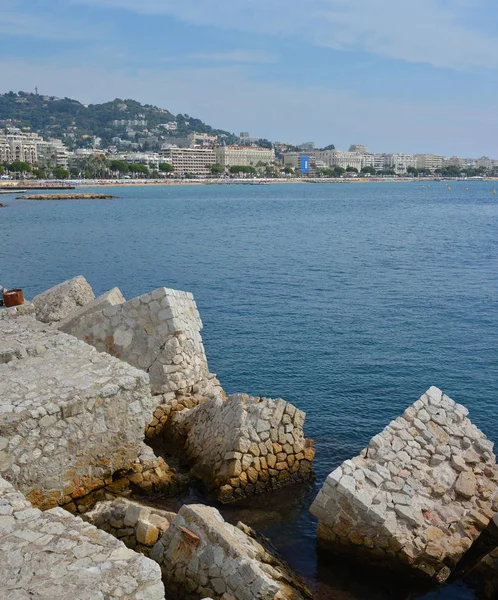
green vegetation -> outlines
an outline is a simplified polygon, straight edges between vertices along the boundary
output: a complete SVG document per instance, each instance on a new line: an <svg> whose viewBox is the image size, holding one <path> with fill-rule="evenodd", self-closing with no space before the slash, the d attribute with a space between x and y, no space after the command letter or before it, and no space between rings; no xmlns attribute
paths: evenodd
<svg viewBox="0 0 498 600"><path fill-rule="evenodd" d="M59 179L68 179L70 175L69 171L63 168L59 167L58 167L52 170L54 178Z"/></svg>
<svg viewBox="0 0 498 600"><path fill-rule="evenodd" d="M120 174L124 174L128 173L129 169L129 165L125 161L119 160L114 160L110 162L110 169L115 172L119 172Z"/></svg>
<svg viewBox="0 0 498 600"><path fill-rule="evenodd" d="M21 161L15 161L8 165L7 164L7 168L10 172L17 173L28 173L31 171L31 167L28 163Z"/></svg>
<svg viewBox="0 0 498 600"><path fill-rule="evenodd" d="M224 171L222 167L218 165L214 165L210 167L211 174L213 174L214 175L223 173L223 171Z"/></svg>
<svg viewBox="0 0 498 600"><path fill-rule="evenodd" d="M256 174L256 170L253 166L234 165L229 168L229 172L232 174Z"/></svg>
<svg viewBox="0 0 498 600"><path fill-rule="evenodd" d="M160 163L159 166L159 170L164 173L170 173L174 172L174 168L172 164L170 163Z"/></svg>
<svg viewBox="0 0 498 600"><path fill-rule="evenodd" d="M42 169L36 168L32 170L32 175L37 179L47 179L47 177L46 173Z"/></svg>
<svg viewBox="0 0 498 600"><path fill-rule="evenodd" d="M350 166L349 165L346 169L346 172L351 173L357 173L359 172L357 168Z"/></svg>
<svg viewBox="0 0 498 600"><path fill-rule="evenodd" d="M361 173L365 174L376 175L377 173L377 172L375 168L370 166L366 166L361 169Z"/></svg>
<svg viewBox="0 0 498 600"><path fill-rule="evenodd" d="M149 175L149 170L147 166L142 164L136 163L129 165L129 171L132 173L138 174Z"/></svg>
<svg viewBox="0 0 498 600"><path fill-rule="evenodd" d="M0 121L8 121L15 126L38 133L46 138L60 138L70 149L89 147L93 147L95 137L100 138L102 148L116 143L111 140L117 137L135 143L139 143L142 150L159 148L160 144L168 140L174 142L174 138L183 137L193 132L206 133L219 136L227 143L233 143L239 138L228 132L212 128L200 120L185 114L174 115L167 110L150 105L144 105L132 99L123 100L118 99L102 104L84 105L76 100L65 98L61 99L22 92L10 92L5 94L0 94ZM162 126L177 121L177 130L169 131ZM151 136L152 130L158 130L157 134Z"/></svg>

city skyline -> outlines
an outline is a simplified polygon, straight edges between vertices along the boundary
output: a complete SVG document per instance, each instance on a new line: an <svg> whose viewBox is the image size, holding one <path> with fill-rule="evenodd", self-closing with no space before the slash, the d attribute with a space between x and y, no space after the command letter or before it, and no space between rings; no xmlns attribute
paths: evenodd
<svg viewBox="0 0 498 600"><path fill-rule="evenodd" d="M488 0L425 0L415 8L401 8L391 0L378 7L361 0L347 3L337 0L263 3L257 0L249 6L225 2L189 1L179 4L167 1L145 0L138 4L127 0L51 0L6 0L0 20L0 69L4 90L34 90L37 85L41 93L79 98L82 102L102 102L116 97L129 98L198 117L215 127L236 132L246 130L256 137L295 142L314 139L319 147L332 143L346 150L351 143L365 142L373 152L433 153L448 156L494 156L498 129L493 111L498 69L498 38L492 29L498 18L498 9Z"/></svg>

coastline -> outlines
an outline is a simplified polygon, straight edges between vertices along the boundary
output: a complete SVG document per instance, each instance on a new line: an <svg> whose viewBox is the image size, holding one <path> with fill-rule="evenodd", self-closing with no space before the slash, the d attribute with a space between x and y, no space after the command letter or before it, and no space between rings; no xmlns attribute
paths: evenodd
<svg viewBox="0 0 498 600"><path fill-rule="evenodd" d="M41 190L45 189L50 190L59 189L59 186L66 185L76 188L109 187L132 187L137 186L158 187L196 186L211 185L219 186L242 185L251 185L312 184L340 184L363 183L417 183L423 185L434 182L461 181L468 183L479 181L498 181L498 177L491 177L484 179L449 179L429 178L419 179L407 177L401 178L357 177L353 178L284 178L266 179L262 178L254 179L232 179L228 180L207 178L178 180L179 179L162 180L141 179L131 180L99 179L87 180L65 180L64 182L50 181L37 182L28 180L10 181L0 181L0 191L12 190L14 194L18 189L27 190L34 188Z"/></svg>

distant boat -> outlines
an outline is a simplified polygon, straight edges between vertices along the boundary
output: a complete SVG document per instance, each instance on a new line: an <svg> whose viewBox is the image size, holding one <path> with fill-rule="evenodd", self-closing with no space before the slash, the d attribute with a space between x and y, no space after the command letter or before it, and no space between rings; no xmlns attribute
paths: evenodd
<svg viewBox="0 0 498 600"><path fill-rule="evenodd" d="M447 188L450 192L451 191L451 187L448 186Z"/></svg>
<svg viewBox="0 0 498 600"><path fill-rule="evenodd" d="M497 192L495 188L493 191L494 196L495 195L496 195Z"/></svg>

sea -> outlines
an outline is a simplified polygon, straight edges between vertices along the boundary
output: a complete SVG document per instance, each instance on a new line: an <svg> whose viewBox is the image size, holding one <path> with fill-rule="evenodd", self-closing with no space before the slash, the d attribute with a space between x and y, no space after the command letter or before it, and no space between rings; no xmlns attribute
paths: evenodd
<svg viewBox="0 0 498 600"><path fill-rule="evenodd" d="M203 337L211 372L216 372L225 390L285 399L306 412L305 434L316 442L315 481L263 496L249 503L221 509L229 521L242 520L266 535L274 547L306 581L320 599L417 598L470 600L476 594L458 579L438 589L421 592L391 587L389 573L364 571L355 561L322 554L316 547L315 520L307 510L327 475L346 459L357 455L367 442L433 385L470 409L470 419L494 441L498 441L497 397L498 387L498 198L493 181L376 183L107 187L118 199L86 201L30 201L2 195L5 208L0 208L0 285L22 288L26 298L82 273L98 295L117 285L128 299L163 286L193 292L204 323ZM185 501L205 501L201 491L193 490Z"/></svg>

